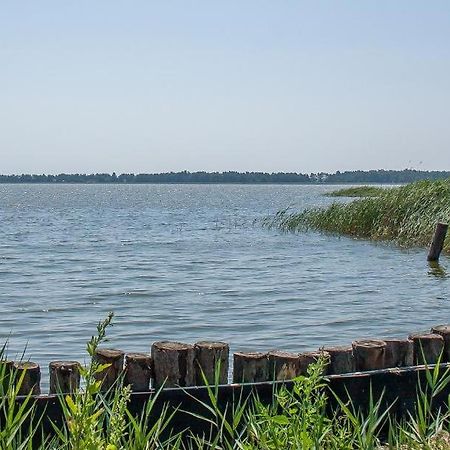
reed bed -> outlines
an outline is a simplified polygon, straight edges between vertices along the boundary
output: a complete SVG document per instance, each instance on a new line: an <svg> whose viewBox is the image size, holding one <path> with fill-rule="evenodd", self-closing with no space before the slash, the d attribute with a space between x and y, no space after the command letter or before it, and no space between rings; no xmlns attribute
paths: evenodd
<svg viewBox="0 0 450 450"><path fill-rule="evenodd" d="M330 192L324 195L331 197L376 197L382 194L385 189L383 188L372 186L359 186L355 187L345 188Z"/></svg>
<svg viewBox="0 0 450 450"><path fill-rule="evenodd" d="M292 213L288 210L279 211L276 216L265 220L264 225L270 227L275 227L285 231L304 231L310 229L331 233L375 240L384 240L393 241L402 246L429 246L437 221L448 222L450 219L450 179L435 181L420 181L403 186L389 189L381 189L377 196L359 199L346 204L336 202L325 208L319 208L307 209L299 213ZM450 252L450 236L446 237L443 251Z"/></svg>

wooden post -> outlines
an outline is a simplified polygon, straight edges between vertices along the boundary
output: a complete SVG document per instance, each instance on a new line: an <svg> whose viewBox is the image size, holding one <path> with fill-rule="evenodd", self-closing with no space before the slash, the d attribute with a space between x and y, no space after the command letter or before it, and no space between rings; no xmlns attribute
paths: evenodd
<svg viewBox="0 0 450 450"><path fill-rule="evenodd" d="M301 369L301 360L300 355L301 354L275 350L268 353L269 369L269 374L270 380L279 381L290 380L302 374Z"/></svg>
<svg viewBox="0 0 450 450"><path fill-rule="evenodd" d="M435 231L431 245L429 251L427 258L428 261L437 261L443 248L444 243L448 227L448 224L441 223L437 223Z"/></svg>
<svg viewBox="0 0 450 450"><path fill-rule="evenodd" d="M301 375L307 375L308 367L312 364L317 363L320 357L324 357L328 364L330 359L330 354L323 350L315 351L305 352L299 353L299 366ZM323 374L325 375L329 369L325 366Z"/></svg>
<svg viewBox="0 0 450 450"><path fill-rule="evenodd" d="M330 360L328 368L328 374L337 374L350 373L355 372L355 361L353 353L353 349L351 345L347 346L324 347L324 349L330 356Z"/></svg>
<svg viewBox="0 0 450 450"><path fill-rule="evenodd" d="M386 368L397 367L404 367L413 365L413 342L408 339L401 339L389 338L384 340L386 343L385 366Z"/></svg>
<svg viewBox="0 0 450 450"><path fill-rule="evenodd" d="M267 381L269 380L268 354L259 352L234 352L233 373L233 383L251 383Z"/></svg>
<svg viewBox="0 0 450 450"><path fill-rule="evenodd" d="M109 364L109 367L106 368L101 372L95 375L95 378L102 381L102 392L108 391L117 381L123 372L124 356L124 352L116 349L106 349L102 348L97 350L94 356L94 361L102 365L105 364Z"/></svg>
<svg viewBox="0 0 450 450"><path fill-rule="evenodd" d="M50 385L49 394L62 393L72 393L79 389L80 381L80 364L76 361L54 361L49 364Z"/></svg>
<svg viewBox="0 0 450 450"><path fill-rule="evenodd" d="M205 384L205 377L208 384L215 384L215 371L220 367L220 371L218 375L218 384L226 384L228 380L229 350L229 344L222 342L216 342L202 341L194 344L195 356L195 377L196 385L201 385Z"/></svg>
<svg viewBox="0 0 450 450"><path fill-rule="evenodd" d="M385 355L386 343L381 340L360 340L352 343L356 369L358 371L367 371L385 368Z"/></svg>
<svg viewBox="0 0 450 450"><path fill-rule="evenodd" d="M437 361L444 348L444 340L442 336L438 334L428 333L424 334L414 334L408 337L413 341L413 359L415 365L431 364L435 364Z"/></svg>
<svg viewBox="0 0 450 450"><path fill-rule="evenodd" d="M194 355L194 347L190 344L175 342L163 341L152 344L152 358L154 366L154 380L155 388L163 387L172 387L181 386L179 387L191 386L195 384Z"/></svg>
<svg viewBox="0 0 450 450"><path fill-rule="evenodd" d="M442 336L444 341L444 350L443 359L442 357L443 362L450 362L450 325L439 325L432 328L431 329L431 333L436 334L438 334Z"/></svg>
<svg viewBox="0 0 450 450"><path fill-rule="evenodd" d="M144 353L130 353L125 355L125 366L124 385L130 385L132 392L145 392L150 390L150 381L153 375L153 368L151 355Z"/></svg>
<svg viewBox="0 0 450 450"><path fill-rule="evenodd" d="M33 395L40 395L41 392L40 387L40 381L41 377L40 366L33 362L14 362L13 367L16 386L19 382L22 377L22 381L20 387L18 391L18 395L29 395L30 393Z"/></svg>

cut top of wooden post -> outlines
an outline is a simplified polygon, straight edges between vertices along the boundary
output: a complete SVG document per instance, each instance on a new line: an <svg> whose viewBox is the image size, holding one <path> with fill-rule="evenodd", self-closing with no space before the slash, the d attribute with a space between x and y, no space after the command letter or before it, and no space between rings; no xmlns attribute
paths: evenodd
<svg viewBox="0 0 450 450"><path fill-rule="evenodd" d="M286 380L290 380L302 374L301 371L301 359L299 353L295 353L276 350L268 352L269 368L269 377L274 380L281 381Z"/></svg>
<svg viewBox="0 0 450 450"><path fill-rule="evenodd" d="M98 348L94 356L94 360L100 364L109 364L109 366L100 373L95 375L96 379L102 380L102 390L106 391L112 387L123 371L124 359L124 353L122 350L103 348Z"/></svg>
<svg viewBox="0 0 450 450"><path fill-rule="evenodd" d="M18 395L28 395L31 391L32 395L38 395L41 393L40 388L40 378L41 380L40 366L36 363L29 361L25 362L14 362L13 368L16 372L16 378L15 382L17 383L23 372L26 372L23 376L22 383L19 390Z"/></svg>
<svg viewBox="0 0 450 450"><path fill-rule="evenodd" d="M153 364L155 388L159 388L160 386L169 387L181 386L179 387L191 386L195 384L194 357L194 349L193 345L184 343L169 341L154 342L151 349Z"/></svg>
<svg viewBox="0 0 450 450"><path fill-rule="evenodd" d="M131 386L132 391L139 392L149 391L150 381L153 375L153 367L151 355L144 353L128 353L125 357L125 371L124 384Z"/></svg>
<svg viewBox="0 0 450 450"><path fill-rule="evenodd" d="M385 356L386 342L379 340L372 340L369 339L356 341L352 343L355 360L356 370L361 371L367 371L385 368Z"/></svg>
<svg viewBox="0 0 450 450"><path fill-rule="evenodd" d="M249 383L267 381L269 380L268 353L259 352L235 352L233 358L234 358L233 367L233 383Z"/></svg>
<svg viewBox="0 0 450 450"><path fill-rule="evenodd" d="M414 349L414 364L435 364L438 360L440 356L444 349L444 340L442 336L438 334L430 333L426 333L422 334L419 333L408 336L413 341Z"/></svg>
<svg viewBox="0 0 450 450"><path fill-rule="evenodd" d="M214 384L217 370L219 371L217 380L219 384L226 384L228 380L229 350L229 345L224 342L201 341L194 344L195 356L195 376L197 385L201 385L205 383L205 381L209 384Z"/></svg>
<svg viewBox="0 0 450 450"><path fill-rule="evenodd" d="M431 328L431 332L439 334L443 336L449 336L450 338L450 325L446 324L448 325L438 325Z"/></svg>
<svg viewBox="0 0 450 450"><path fill-rule="evenodd" d="M303 352L299 354L300 372L303 375L307 375L309 366L318 362L320 358L323 358L326 365L324 366L323 374L326 374L327 370L327 366L330 361L330 354L321 348L320 350Z"/></svg>
<svg viewBox="0 0 450 450"><path fill-rule="evenodd" d="M324 347L323 350L328 353L330 358L328 368L328 374L337 374L350 373L355 371L355 362L353 354L353 349L351 345L341 346Z"/></svg>
<svg viewBox="0 0 450 450"><path fill-rule="evenodd" d="M450 325L438 325L431 328L431 333L436 334L438 334L442 336L444 340L444 351L443 358L444 362L449 362L450 360Z"/></svg>
<svg viewBox="0 0 450 450"><path fill-rule="evenodd" d="M386 342L385 368L413 366L413 341L409 339L391 338L387 338L383 340Z"/></svg>
<svg viewBox="0 0 450 450"><path fill-rule="evenodd" d="M76 361L53 361L49 363L50 385L50 394L59 393L71 393L75 391L79 388L80 378L80 363Z"/></svg>

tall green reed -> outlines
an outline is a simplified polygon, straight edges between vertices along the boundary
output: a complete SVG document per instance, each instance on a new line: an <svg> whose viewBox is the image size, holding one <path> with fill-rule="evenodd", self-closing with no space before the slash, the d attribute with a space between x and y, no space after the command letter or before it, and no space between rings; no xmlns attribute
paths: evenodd
<svg viewBox="0 0 450 450"><path fill-rule="evenodd" d="M293 213L289 209L280 211L273 217L266 218L262 225L269 227L275 227L285 231L303 231L311 229L320 231L376 240L389 240L403 246L424 246L430 243L434 230L437 221L449 222L450 218L450 179L435 181L421 181L395 188L381 190L377 197L362 198L349 203L334 203L325 208L315 208L307 209L299 213ZM447 236L444 245L444 251L450 251L450 236Z"/></svg>

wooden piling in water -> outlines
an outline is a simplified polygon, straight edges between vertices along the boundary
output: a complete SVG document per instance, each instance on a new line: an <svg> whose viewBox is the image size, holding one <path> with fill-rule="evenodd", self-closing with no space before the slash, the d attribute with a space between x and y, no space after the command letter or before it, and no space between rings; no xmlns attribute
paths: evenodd
<svg viewBox="0 0 450 450"><path fill-rule="evenodd" d="M355 372L355 359L353 353L353 349L351 345L345 346L325 347L323 350L329 354L328 374L339 374Z"/></svg>
<svg viewBox="0 0 450 450"><path fill-rule="evenodd" d="M164 387L174 387L178 386L182 387L195 385L195 381L194 358L195 354L193 345L177 342L165 341L157 342L152 345L151 353L154 367L154 387L158 388L164 385Z"/></svg>
<svg viewBox="0 0 450 450"><path fill-rule="evenodd" d="M269 379L272 381L279 381L290 380L302 374L301 369L301 358L299 353L295 353L276 350L268 351Z"/></svg>
<svg viewBox="0 0 450 450"><path fill-rule="evenodd" d="M354 358L355 356L355 366L357 371L367 371L385 368L385 361L386 343L381 340L359 340L352 343Z"/></svg>
<svg viewBox="0 0 450 450"><path fill-rule="evenodd" d="M109 366L99 373L95 375L95 378L102 381L102 386L101 388L102 392L108 391L117 381L123 372L124 358L124 353L122 350L101 348L96 350L93 360L101 365L105 364L109 364Z"/></svg>
<svg viewBox="0 0 450 450"><path fill-rule="evenodd" d="M233 356L233 383L251 383L267 381L270 379L269 375L268 354L260 352L236 352Z"/></svg>
<svg viewBox="0 0 450 450"><path fill-rule="evenodd" d="M317 351L303 352L299 354L299 367L301 375L307 375L308 369L309 366L318 362L318 361L322 356L328 362L330 359L330 354L322 349ZM328 372L328 368L329 367L325 366L323 375Z"/></svg>
<svg viewBox="0 0 450 450"><path fill-rule="evenodd" d="M386 343L385 362L385 368L398 367L404 367L413 365L413 341L406 339L389 338L383 339Z"/></svg>
<svg viewBox="0 0 450 450"><path fill-rule="evenodd" d="M444 341L444 345L443 362L450 362L450 325L439 325L431 328L431 333L441 335Z"/></svg>
<svg viewBox="0 0 450 450"><path fill-rule="evenodd" d="M236 352L233 357L233 383L256 383L268 381L284 381L291 380L301 375L307 375L308 367L318 361L322 355L326 360L323 375L337 375L341 374L436 363L442 354L441 362L450 362L450 325L438 325L431 328L431 333L413 334L406 339L393 338L381 339L370 339L354 341L350 346L321 347L318 351L312 351L299 353L274 350L267 353L257 352ZM150 388L150 380L153 379L153 387L157 389L163 386L169 388L177 387L200 386L204 384L228 384L229 345L223 342L207 341L200 341L193 345L184 343L169 341L162 341L152 344L151 354L141 353L130 353L126 355L120 350L99 348L92 359L99 365L108 365L101 372L94 375L96 379L102 381L102 392L108 391L123 374L124 385L130 385L133 392L148 392ZM5 387L13 375L15 384L23 374L23 382L18 395L40 395L40 366L32 362L13 362L0 359L0 368L1 382ZM75 361L54 361L49 364L50 384L50 394L61 393L72 393L80 387L80 364Z"/></svg>
<svg viewBox="0 0 450 450"><path fill-rule="evenodd" d="M408 337L413 341L413 361L415 365L430 364L435 364L444 349L444 340L441 335L432 333L427 333L423 334L413 334Z"/></svg>
<svg viewBox="0 0 450 450"><path fill-rule="evenodd" d="M444 243L446 235L448 228L448 224L442 223L437 223L432 241L427 258L428 261L437 261L443 248Z"/></svg>
<svg viewBox="0 0 450 450"><path fill-rule="evenodd" d="M125 355L124 381L124 385L130 385L132 392L144 392L150 390L150 381L153 376L153 367L151 355L144 353L129 353Z"/></svg>
<svg viewBox="0 0 450 450"><path fill-rule="evenodd" d="M50 385L49 392L50 394L63 393L72 393L79 389L80 381L80 364L76 361L54 361L49 363L49 371Z"/></svg>
<svg viewBox="0 0 450 450"><path fill-rule="evenodd" d="M15 378L14 380L15 384L21 383L17 393L19 395L29 395L30 393L33 395L40 395L41 391L40 386L41 375L40 368L39 364L29 361L25 362L13 362L13 369Z"/></svg>
<svg viewBox="0 0 450 450"><path fill-rule="evenodd" d="M229 344L222 342L201 341L194 344L195 358L194 364L195 368L195 379L196 385L204 385L206 380L207 384L215 384L215 373L217 369L219 371L217 380L219 384L226 384L228 380L229 352Z"/></svg>

